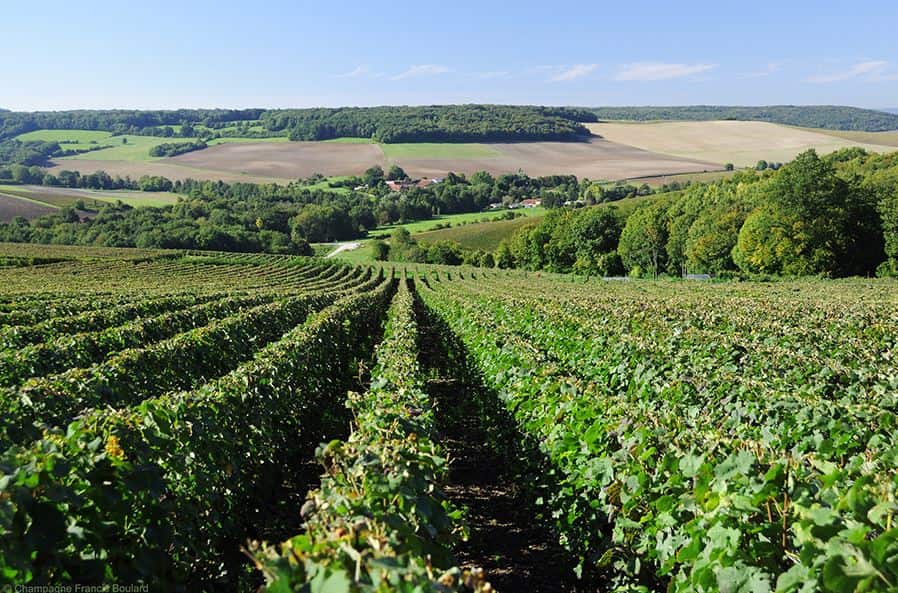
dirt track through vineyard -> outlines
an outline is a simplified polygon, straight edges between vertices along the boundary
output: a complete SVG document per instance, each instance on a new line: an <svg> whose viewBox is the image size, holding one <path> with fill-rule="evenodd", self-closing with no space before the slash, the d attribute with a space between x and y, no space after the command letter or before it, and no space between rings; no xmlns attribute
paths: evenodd
<svg viewBox="0 0 898 593"><path fill-rule="evenodd" d="M534 504L535 495L522 466L513 462L520 454L520 435L512 435L513 429L500 403L465 366L459 347L445 331L439 321L429 317L421 311L422 339L419 347L423 367L432 373L427 389L437 403L439 440L450 459L451 469L445 492L453 504L467 509L466 518L470 531L469 539L454 550L460 567L483 567L487 579L498 592L569 593L590 591L576 581L571 560L549 527L550 518L541 516Z"/></svg>

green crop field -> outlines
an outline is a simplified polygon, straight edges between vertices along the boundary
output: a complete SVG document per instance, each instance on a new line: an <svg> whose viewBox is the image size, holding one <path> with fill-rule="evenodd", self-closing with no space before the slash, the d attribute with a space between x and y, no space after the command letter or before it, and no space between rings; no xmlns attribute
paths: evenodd
<svg viewBox="0 0 898 593"><path fill-rule="evenodd" d="M896 280L743 282L605 281L553 274L425 265L359 266L319 259L274 255L0 244L0 518L0 583L138 583L152 590L252 590L265 583L269 591L375 591L375 582L404 584L379 590L460 593L504 591L511 575L493 569L505 554L536 554L558 590L668 591L673 593L734 591L893 591L898 578L898 446L894 322L898 309ZM453 555L465 545L483 568L476 570Z"/></svg>
<svg viewBox="0 0 898 593"><path fill-rule="evenodd" d="M352 144L377 144L388 159L456 159L501 157L502 153L486 144L476 143L428 143L424 142L418 143L378 143L368 138L342 137L323 141L329 143Z"/></svg>
<svg viewBox="0 0 898 593"><path fill-rule="evenodd" d="M398 143L394 144L379 144L385 155L388 159L458 159L489 158L503 156L500 151L485 144L471 143Z"/></svg>

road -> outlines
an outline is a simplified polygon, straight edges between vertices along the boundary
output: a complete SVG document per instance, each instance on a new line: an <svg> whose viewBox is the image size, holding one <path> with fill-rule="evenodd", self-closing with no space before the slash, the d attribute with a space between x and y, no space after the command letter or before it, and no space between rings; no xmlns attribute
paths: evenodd
<svg viewBox="0 0 898 593"><path fill-rule="evenodd" d="M356 249L361 246L361 242L346 242L342 243L338 243L336 249L326 255L325 258L332 258L336 256L343 251L347 251Z"/></svg>

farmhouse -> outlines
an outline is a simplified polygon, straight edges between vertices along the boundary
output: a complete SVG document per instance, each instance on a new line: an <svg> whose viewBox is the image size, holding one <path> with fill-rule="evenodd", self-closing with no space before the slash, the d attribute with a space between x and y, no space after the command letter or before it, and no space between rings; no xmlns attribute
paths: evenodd
<svg viewBox="0 0 898 593"><path fill-rule="evenodd" d="M508 206L509 209L526 208L535 208L541 206L541 199L537 198L532 198L530 199L525 199L517 203L512 204Z"/></svg>
<svg viewBox="0 0 898 593"><path fill-rule="evenodd" d="M423 189L434 185L442 181L442 178L424 178L417 180L412 180L408 179L402 180L396 180L386 181L386 185L393 191L401 191L417 187Z"/></svg>
<svg viewBox="0 0 898 593"><path fill-rule="evenodd" d="M409 180L387 180L386 184L390 190L395 191L400 191L415 187L415 183Z"/></svg>

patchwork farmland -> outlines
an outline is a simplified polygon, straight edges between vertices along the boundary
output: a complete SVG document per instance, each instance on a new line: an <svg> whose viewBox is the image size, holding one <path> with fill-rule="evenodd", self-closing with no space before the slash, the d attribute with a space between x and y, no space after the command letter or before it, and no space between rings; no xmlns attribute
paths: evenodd
<svg viewBox="0 0 898 593"><path fill-rule="evenodd" d="M481 170L499 174L523 170L533 176L563 173L596 179L619 179L658 174L691 173L721 169L719 164L709 161L660 154L595 138L582 142L542 142L475 144L462 149L449 145L385 145L351 142L305 142L273 143L262 140L250 142L226 143L171 158L127 160L123 159L105 160L103 151L81 155L76 159L58 159L51 170L76 170L84 173L103 170L115 175L159 175L174 179L192 178L234 181L284 180L305 177L318 173L328 176L359 175L371 166L397 164L414 177L440 177L451 171L468 174Z"/></svg>

